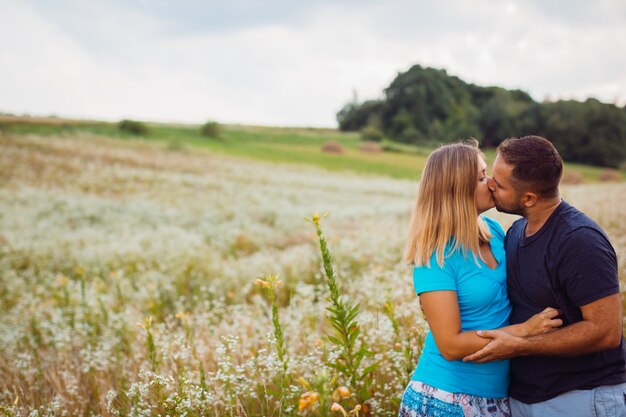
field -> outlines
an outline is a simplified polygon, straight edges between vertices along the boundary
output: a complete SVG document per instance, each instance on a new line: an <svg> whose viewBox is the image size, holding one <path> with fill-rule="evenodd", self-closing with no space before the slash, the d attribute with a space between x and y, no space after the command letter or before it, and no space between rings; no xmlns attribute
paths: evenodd
<svg viewBox="0 0 626 417"><path fill-rule="evenodd" d="M252 126L222 125L220 137L212 139L201 136L198 127L193 125L148 124L149 133L139 137L119 131L117 124L93 121L75 121L51 118L34 119L28 117L0 116L0 133L9 134L28 134L70 136L102 136L136 142L138 140L151 142L168 150L179 151L203 149L217 153L241 158L293 164L318 166L336 172L351 172L368 175L375 175L414 180L419 177L427 156L433 148L427 148L384 141L381 146L389 148L390 152L374 153L364 153L359 150L362 141L358 133L346 133L331 129L297 128L283 128ZM605 170L601 168L578 164L567 164L566 173L573 172L585 182L596 182ZM343 145L344 153L340 155L319 152L321 146L331 140ZM485 151L489 163L495 156L495 151L489 149ZM620 170L622 180L626 180L626 170Z"/></svg>
<svg viewBox="0 0 626 417"><path fill-rule="evenodd" d="M410 279L410 269L399 261L424 151L363 155L358 152L358 136L328 131L226 126L222 140L205 140L188 127L152 125L153 135L141 140L117 133L113 124L59 124L6 124L0 131L0 382L0 411L7 415L100 415L104 416L195 415L237 416L342 415L329 409L335 399L349 411L366 400L373 416L395 416L402 391L417 361L425 327ZM368 346L358 371L374 376L351 383L346 372L335 369L345 352L328 338L334 331L328 320L329 291L315 226L303 219L317 213L329 212L320 224L326 236L344 301L361 303L353 352ZM604 226L618 253L621 282L626 280L626 183L595 183L600 168L567 166L580 171L592 183L563 187L563 196ZM319 146L331 138L348 148L343 156L319 154ZM510 216L489 212L507 227L514 219Z"/></svg>

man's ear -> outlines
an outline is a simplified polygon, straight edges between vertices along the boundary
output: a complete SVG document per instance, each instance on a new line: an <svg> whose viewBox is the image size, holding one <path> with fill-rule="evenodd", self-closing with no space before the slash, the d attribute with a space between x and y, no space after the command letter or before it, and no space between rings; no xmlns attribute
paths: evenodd
<svg viewBox="0 0 626 417"><path fill-rule="evenodd" d="M529 208L533 207L537 202L539 198L536 193L530 192L526 192L522 195L522 199L521 201L524 207Z"/></svg>

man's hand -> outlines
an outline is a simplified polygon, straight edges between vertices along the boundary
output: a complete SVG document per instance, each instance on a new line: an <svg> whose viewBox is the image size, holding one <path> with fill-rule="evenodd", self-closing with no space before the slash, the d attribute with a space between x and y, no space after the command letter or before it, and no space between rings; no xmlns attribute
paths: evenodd
<svg viewBox="0 0 626 417"><path fill-rule="evenodd" d="M478 335L485 338L490 338L493 340L483 348L476 352L463 358L463 361L482 363L506 359L516 356L520 356L523 347L524 339L520 337L515 337L506 332L498 330L483 330L477 332Z"/></svg>
<svg viewBox="0 0 626 417"><path fill-rule="evenodd" d="M582 314L583 320L542 334L528 337L520 337L511 335L500 330L485 330L477 332L479 336L492 339L490 343L478 351L463 358L463 360L477 363L481 363L521 356L532 355L570 357L578 356L619 347L622 340L622 327L621 302L620 295L616 293L602 298L580 307Z"/></svg>

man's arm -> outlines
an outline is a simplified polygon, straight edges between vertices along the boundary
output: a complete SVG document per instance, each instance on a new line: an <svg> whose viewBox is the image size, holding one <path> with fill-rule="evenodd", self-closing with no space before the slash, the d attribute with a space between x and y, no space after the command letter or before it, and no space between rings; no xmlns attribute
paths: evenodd
<svg viewBox="0 0 626 417"><path fill-rule="evenodd" d="M420 293L420 303L439 351L446 360L460 360L465 356L482 348L490 342L486 339L478 336L475 331L462 331L458 300L456 291L436 291ZM557 318L558 310L551 308L547 308L523 323L502 328L499 330L519 336L523 336L542 333L562 325L562 320Z"/></svg>
<svg viewBox="0 0 626 417"><path fill-rule="evenodd" d="M462 359L478 363L494 361L519 356L533 355L570 357L582 355L618 347L622 338L622 321L621 302L619 294L612 294L580 307L584 320L551 332L526 338L516 337L498 330L477 332L479 336L493 339L490 343L480 350Z"/></svg>

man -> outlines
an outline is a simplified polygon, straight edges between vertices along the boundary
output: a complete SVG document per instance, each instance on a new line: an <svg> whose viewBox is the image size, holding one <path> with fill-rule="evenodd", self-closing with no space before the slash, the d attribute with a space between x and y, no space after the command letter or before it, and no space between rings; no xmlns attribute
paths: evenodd
<svg viewBox="0 0 626 417"><path fill-rule="evenodd" d="M499 146L489 185L498 211L524 216L511 226L506 236L507 284L512 305L511 324L521 323L547 306L559 308L564 324L561 328L538 336L519 338L497 330L478 332L481 336L493 339L487 346L463 360L482 362L511 358L510 402L513 417L591 416L626 416L626 375L622 318L616 255L604 232L595 222L560 198L558 187L562 173L562 160L554 146L546 139L536 136L507 139Z"/></svg>

